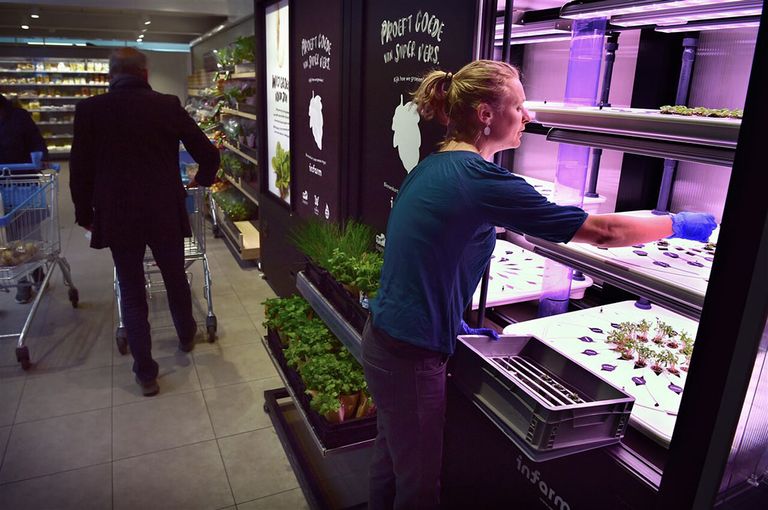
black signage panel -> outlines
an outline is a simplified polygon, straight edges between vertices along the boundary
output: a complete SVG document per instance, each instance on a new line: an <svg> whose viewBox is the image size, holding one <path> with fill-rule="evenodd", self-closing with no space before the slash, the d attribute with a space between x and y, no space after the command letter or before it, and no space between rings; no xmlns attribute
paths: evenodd
<svg viewBox="0 0 768 510"><path fill-rule="evenodd" d="M362 221L380 231L384 231L394 198L403 180L419 161L435 150L437 144L443 137L445 130L437 121L422 121L410 99L425 73L433 69L455 72L471 60L475 32L477 4L470 0L390 0L368 2L365 16L363 76L363 117L361 195L360 205Z"/></svg>
<svg viewBox="0 0 768 510"><path fill-rule="evenodd" d="M339 222L340 144L339 136L341 116L341 74L342 0L302 0L300 9L294 11L293 29L291 39L293 90L291 137L294 167L293 172L295 197L293 203L298 214L303 217L316 217L335 222Z"/></svg>

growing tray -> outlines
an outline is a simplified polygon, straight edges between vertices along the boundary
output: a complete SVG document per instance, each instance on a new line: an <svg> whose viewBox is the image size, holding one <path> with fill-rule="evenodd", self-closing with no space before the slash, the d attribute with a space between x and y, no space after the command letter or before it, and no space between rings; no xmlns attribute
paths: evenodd
<svg viewBox="0 0 768 510"><path fill-rule="evenodd" d="M662 114L657 110L613 107L581 106L570 106L559 103L526 101L527 109L535 113L535 120L548 127L552 127L619 135L629 137L646 138L679 143L735 149L741 124L741 119L702 117Z"/></svg>
<svg viewBox="0 0 768 510"><path fill-rule="evenodd" d="M505 240L497 240L492 256L486 306L491 307L540 299L543 293L544 271L546 262L545 258ZM581 280L572 280L571 285L571 291L570 298L575 299L582 299L587 288L593 284L593 280L586 276ZM480 284L473 295L472 309L478 309L480 300Z"/></svg>
<svg viewBox="0 0 768 510"><path fill-rule="evenodd" d="M658 318L679 332L685 332L694 339L698 328L697 322L653 304L649 310L638 308L632 300L513 324L504 329L504 334L521 335L533 335L554 346L566 355L577 360L590 370L636 397L630 418L630 425L666 449L670 444L687 378L687 372L681 370L676 375L666 371L657 375L649 367L639 368L634 364L634 360L624 360L606 343L607 335L623 321L638 322L646 320L654 324Z"/></svg>
<svg viewBox="0 0 768 510"><path fill-rule="evenodd" d="M459 336L452 367L452 378L461 390L471 398L528 457L535 461L542 461L616 443L622 438L632 409L634 398L534 336L503 335L496 341L484 336Z"/></svg>
<svg viewBox="0 0 768 510"><path fill-rule="evenodd" d="M291 367L287 365L279 337L275 331L270 328L266 337L266 342L271 354L283 376L284 382L290 386L291 392L295 397L296 402L308 420L308 424L313 430L325 450L332 450L371 441L376 437L376 415L350 419L340 423L331 423L310 407L310 400L306 392L306 387L298 372Z"/></svg>
<svg viewBox="0 0 768 510"><path fill-rule="evenodd" d="M311 262L307 262L305 273L308 279L356 331L361 334L369 315L368 311L360 305L357 298L352 296L328 271L318 266Z"/></svg>

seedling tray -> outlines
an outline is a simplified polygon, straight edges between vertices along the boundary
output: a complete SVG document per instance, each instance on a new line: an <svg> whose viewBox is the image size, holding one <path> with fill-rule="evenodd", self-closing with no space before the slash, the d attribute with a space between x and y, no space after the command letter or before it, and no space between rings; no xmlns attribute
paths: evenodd
<svg viewBox="0 0 768 510"><path fill-rule="evenodd" d="M376 415L346 420L340 423L331 423L310 407L310 399L306 392L306 387L299 373L286 363L282 345L278 335L274 330L270 329L267 334L267 344L284 377L284 382L291 387L293 393L296 397L296 403L300 406L320 441L327 451L372 440L376 437Z"/></svg>
<svg viewBox="0 0 768 510"><path fill-rule="evenodd" d="M623 436L633 404L634 398L574 361L536 337L503 335L496 341L484 336L460 336L452 366L453 380L533 461L541 461L618 442Z"/></svg>
<svg viewBox="0 0 768 510"><path fill-rule="evenodd" d="M519 335L535 335L562 352L633 396L635 400L629 424L664 447L668 447L672 436L688 373L681 369L676 375L666 370L658 375L649 366L637 368L634 360L624 360L605 339L623 321L638 322L645 320L653 323L659 318L679 332L685 332L695 339L698 323L654 304L648 311L636 307L633 301L625 301L584 310L513 324L504 329L504 334ZM647 342L650 347L656 348L652 342ZM680 355L679 360L683 360L684 356Z"/></svg>
<svg viewBox="0 0 768 510"><path fill-rule="evenodd" d="M544 271L546 260L541 256L517 246L507 240L497 240L491 259L491 265L486 306L491 307L540 299L543 292ZM587 276L582 280L572 280L570 298L575 299L582 299L586 290L593 284L593 280ZM478 309L480 300L480 284L473 295L472 309Z"/></svg>

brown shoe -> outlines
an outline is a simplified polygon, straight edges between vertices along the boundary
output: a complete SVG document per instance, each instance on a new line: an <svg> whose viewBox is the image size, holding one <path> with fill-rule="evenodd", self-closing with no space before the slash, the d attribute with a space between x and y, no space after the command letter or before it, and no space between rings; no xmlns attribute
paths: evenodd
<svg viewBox="0 0 768 510"><path fill-rule="evenodd" d="M157 395L159 392L159 386L156 379L151 380L146 382L142 382L138 377L135 377L136 383L141 387L142 395L148 397Z"/></svg>

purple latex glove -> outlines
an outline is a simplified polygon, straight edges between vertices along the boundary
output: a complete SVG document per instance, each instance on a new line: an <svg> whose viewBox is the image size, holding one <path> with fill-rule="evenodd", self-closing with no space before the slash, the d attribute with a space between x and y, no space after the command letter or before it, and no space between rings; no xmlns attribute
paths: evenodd
<svg viewBox="0 0 768 510"><path fill-rule="evenodd" d="M705 213L683 212L671 215L672 221L673 235L669 238L679 238L703 242L707 242L712 232L717 226L713 215Z"/></svg>
<svg viewBox="0 0 768 510"><path fill-rule="evenodd" d="M490 328L470 328L462 319L460 326L462 333L466 335L479 335L486 336L494 340L498 340L499 336L497 332Z"/></svg>

